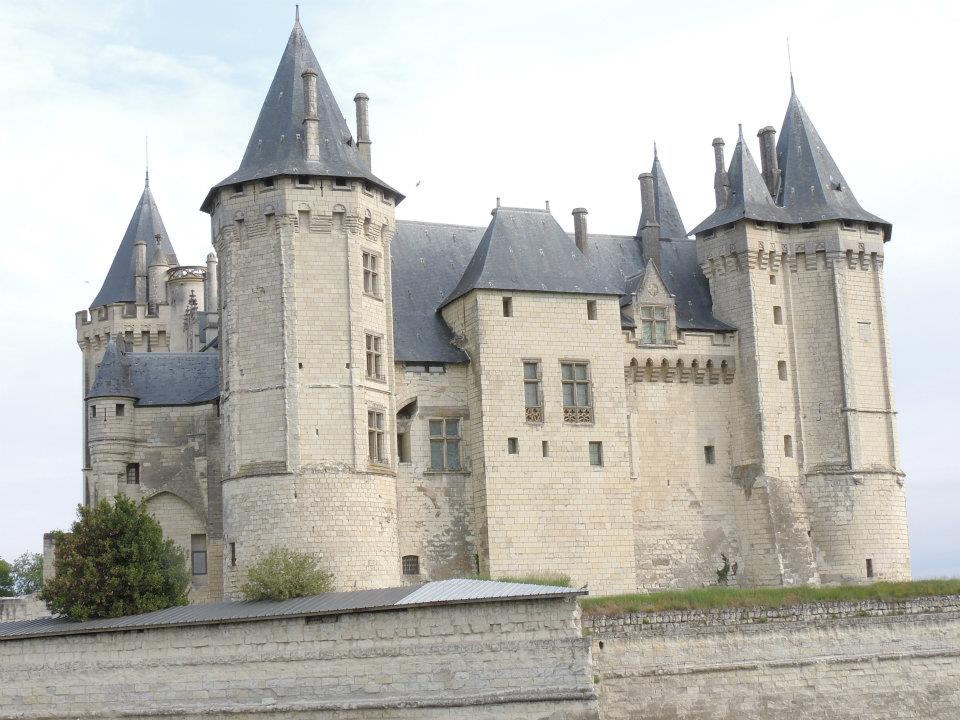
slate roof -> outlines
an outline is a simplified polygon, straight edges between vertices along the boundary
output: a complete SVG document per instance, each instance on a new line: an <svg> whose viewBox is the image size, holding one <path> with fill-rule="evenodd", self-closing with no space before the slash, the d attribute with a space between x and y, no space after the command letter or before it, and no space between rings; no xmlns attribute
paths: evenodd
<svg viewBox="0 0 960 720"><path fill-rule="evenodd" d="M390 191L400 200L403 196L373 174L367 166L360 153L298 19L289 38L238 169L211 188L200 209L207 210L215 190L237 183L278 175L311 175L355 178L368 180ZM305 138L303 122L305 116L303 80L301 74L306 68L317 72L318 111L320 152L318 160L306 160L303 145Z"/></svg>
<svg viewBox="0 0 960 720"><path fill-rule="evenodd" d="M782 174L778 203L788 210L795 222L814 222L822 220L844 219L875 223L883 226L885 238L889 239L892 229L891 224L866 211L861 207L795 93L792 92L777 145L778 161Z"/></svg>
<svg viewBox="0 0 960 720"><path fill-rule="evenodd" d="M536 209L499 207L493 210L493 216L460 280L439 306L442 307L474 289L488 289L590 294L619 294L622 288L602 280L568 234L562 229L549 211Z"/></svg>
<svg viewBox="0 0 960 720"><path fill-rule="evenodd" d="M127 353L116 339L111 339L87 399L114 396L135 398L137 406L162 406L199 404L215 400L219 395L219 354L215 352L165 353Z"/></svg>
<svg viewBox="0 0 960 720"><path fill-rule="evenodd" d="M231 602L187 605L144 614L115 618L77 622L55 617L0 623L0 641L49 636L57 636L227 623L273 619L333 615L356 612L379 612L418 607L430 607L454 604L574 597L587 594L587 590L538 585L476 580L459 579L430 582L420 585L349 592L335 592L283 601Z"/></svg>
<svg viewBox="0 0 960 720"><path fill-rule="evenodd" d="M732 156L728 172L730 187L730 197L726 206L716 210L691 232L695 234L707 231L745 218L754 220L784 223L791 222L791 214L776 205L769 191L744 139L741 127L737 143Z"/></svg>
<svg viewBox="0 0 960 720"><path fill-rule="evenodd" d="M688 234L685 230L684 225L661 164L655 146L653 163L651 171L654 180L656 221L660 227L660 237L673 240L686 239ZM648 220L642 212L637 232L637 237Z"/></svg>
<svg viewBox="0 0 960 720"><path fill-rule="evenodd" d="M132 302L136 301L134 267L135 262L134 247L139 240L143 240L146 245L148 259L155 248L155 235L161 235L161 246L170 265L175 266L179 264L175 252L165 228L147 179L139 201L134 211L103 284L99 292L89 307L97 307L116 302Z"/></svg>

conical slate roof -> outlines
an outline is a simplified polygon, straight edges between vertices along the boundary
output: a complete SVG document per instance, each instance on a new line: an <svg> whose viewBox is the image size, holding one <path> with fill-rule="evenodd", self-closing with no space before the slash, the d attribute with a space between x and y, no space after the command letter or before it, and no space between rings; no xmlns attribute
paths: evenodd
<svg viewBox="0 0 960 720"><path fill-rule="evenodd" d="M142 194L101 288L90 307L97 307L116 302L132 302L136 300L134 271L135 267L134 246L140 240L145 241L148 258L155 247L155 237L158 233L162 237L161 246L170 265L175 266L179 264L147 180Z"/></svg>
<svg viewBox="0 0 960 720"><path fill-rule="evenodd" d="M651 171L654 181L656 220L660 227L660 238L672 240L685 239L687 235L675 201L659 160L658 155L655 148L653 164ZM648 220L642 213L637 232L637 237Z"/></svg>
<svg viewBox="0 0 960 720"><path fill-rule="evenodd" d="M706 219L690 232L693 234L704 232L743 219L786 223L791 221L789 214L775 204L747 145L744 140L741 127L737 144L733 153L728 171L730 187L730 197L726 206L716 210Z"/></svg>
<svg viewBox="0 0 960 720"><path fill-rule="evenodd" d="M216 189L237 183L278 175L311 175L356 178L368 180L392 192L400 199L402 195L371 173L359 151L298 19L294 26L259 115L238 170L213 186L201 209L206 209ZM305 110L303 72L306 68L317 72L319 139L319 160L306 160L304 148L306 135L303 125Z"/></svg>
<svg viewBox="0 0 960 720"><path fill-rule="evenodd" d="M493 217L455 288L439 306L442 307L474 289L520 290L546 292L618 295L623 291L601 280L596 271L547 210L497 207L493 212Z"/></svg>
<svg viewBox="0 0 960 720"><path fill-rule="evenodd" d="M99 397L136 397L132 384L130 366L127 360L123 339L118 341L115 337L111 337L106 350L99 366L94 384L87 396L88 399Z"/></svg>
<svg viewBox="0 0 960 720"><path fill-rule="evenodd" d="M876 223L883 226L885 234L889 238L891 227L889 223L866 211L860 206L795 93L792 92L777 145L778 161L782 174L778 203L790 213L793 222L814 222L825 220L845 219Z"/></svg>

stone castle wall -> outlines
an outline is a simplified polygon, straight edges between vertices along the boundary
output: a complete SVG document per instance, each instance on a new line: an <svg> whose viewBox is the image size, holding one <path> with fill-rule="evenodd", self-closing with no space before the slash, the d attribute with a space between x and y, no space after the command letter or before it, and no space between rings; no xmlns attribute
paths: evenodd
<svg viewBox="0 0 960 720"><path fill-rule="evenodd" d="M682 717L688 720L779 720L785 717L827 717L839 720L886 718L921 720L953 720L960 705L960 596L896 602L829 603L768 610L729 610L641 613L612 617L584 617L584 630L592 640L595 681L603 720L671 720Z"/></svg>
<svg viewBox="0 0 960 720"><path fill-rule="evenodd" d="M392 611L161 628L19 640L0 641L0 718L22 720L123 717L144 718L176 717L192 720L203 717L328 719L332 718L518 720L596 720L597 712L590 671L589 641L580 636L579 611L573 598L459 604Z"/></svg>

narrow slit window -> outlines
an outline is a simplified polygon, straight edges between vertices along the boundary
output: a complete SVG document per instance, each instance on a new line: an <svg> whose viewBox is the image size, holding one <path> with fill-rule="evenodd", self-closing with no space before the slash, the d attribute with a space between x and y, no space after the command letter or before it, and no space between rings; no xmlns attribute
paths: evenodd
<svg viewBox="0 0 960 720"><path fill-rule="evenodd" d="M588 300L587 303L587 318L590 320L597 320L597 302L594 300Z"/></svg>
<svg viewBox="0 0 960 720"><path fill-rule="evenodd" d="M785 435L783 439L784 451L784 456L793 458L794 454L793 443L793 439L791 435Z"/></svg>
<svg viewBox="0 0 960 720"><path fill-rule="evenodd" d="M873 561L871 558L867 558L865 562L866 564L866 574L867 578L874 578L874 570Z"/></svg>
<svg viewBox="0 0 960 720"><path fill-rule="evenodd" d="M603 449L602 442L596 441L591 441L589 444L589 455L590 465L597 467L603 466Z"/></svg>
<svg viewBox="0 0 960 720"><path fill-rule="evenodd" d="M229 558L231 567L235 567L237 563L236 554L236 542L229 542Z"/></svg>
<svg viewBox="0 0 960 720"><path fill-rule="evenodd" d="M783 324L783 315L781 306L773 306L773 314L774 324L779 325Z"/></svg>
<svg viewBox="0 0 960 720"><path fill-rule="evenodd" d="M712 445L705 445L704 448L704 459L706 464L711 465L716 464L716 458L715 447Z"/></svg>
<svg viewBox="0 0 960 720"><path fill-rule="evenodd" d="M787 365L786 361L778 361L777 366L778 372L778 376L780 380L787 380Z"/></svg>
<svg viewBox="0 0 960 720"><path fill-rule="evenodd" d="M512 297L502 297L503 317L513 317L513 301Z"/></svg>
<svg viewBox="0 0 960 720"><path fill-rule="evenodd" d="M546 440L542 440L542 457L549 457L550 453L549 442Z"/></svg>
<svg viewBox="0 0 960 720"><path fill-rule="evenodd" d="M97 409L95 405L91 405L90 408L90 416L94 419L97 415Z"/></svg>
<svg viewBox="0 0 960 720"><path fill-rule="evenodd" d="M410 438L409 433L397 433L397 445L398 461L401 463L411 463L410 454Z"/></svg>

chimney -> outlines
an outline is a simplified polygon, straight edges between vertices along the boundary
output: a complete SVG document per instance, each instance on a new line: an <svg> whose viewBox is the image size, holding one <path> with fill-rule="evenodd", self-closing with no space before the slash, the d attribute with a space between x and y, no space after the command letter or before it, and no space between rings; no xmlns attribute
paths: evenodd
<svg viewBox="0 0 960 720"><path fill-rule="evenodd" d="M640 230L641 245L645 259L648 261L652 260L659 268L661 264L660 241L660 227L656 219L656 203L654 183L654 176L650 173L643 173L638 176L641 186L642 217L646 219Z"/></svg>
<svg viewBox="0 0 960 720"><path fill-rule="evenodd" d="M729 178L725 168L724 153L724 140L718 137L713 139L712 144L714 148L715 162L715 178L714 182L716 203L716 207L718 210L726 207L729 201L730 195Z"/></svg>
<svg viewBox="0 0 960 720"><path fill-rule="evenodd" d="M356 108L357 146L368 168L372 168L371 161L371 142L369 134L369 122L368 107L369 97L364 93L360 92L355 95L354 100Z"/></svg>
<svg viewBox="0 0 960 720"><path fill-rule="evenodd" d="M142 238L137 240L134 246L134 265L135 287L135 301L140 304L145 304L147 301L147 273L146 244Z"/></svg>
<svg viewBox="0 0 960 720"><path fill-rule="evenodd" d="M319 161L319 131L317 85L317 71L308 67L301 74L303 82L305 115L303 120L304 132L304 156L306 161Z"/></svg>
<svg viewBox="0 0 960 720"><path fill-rule="evenodd" d="M760 143L762 175L770 193L775 199L778 195L781 178L781 172L779 168L776 150L776 130L771 126L766 126L757 133Z"/></svg>
<svg viewBox="0 0 960 720"><path fill-rule="evenodd" d="M166 273L170 266L162 247L162 236L158 233L155 237L155 247L148 266L148 306L155 309L158 304L166 303Z"/></svg>
<svg viewBox="0 0 960 720"><path fill-rule="evenodd" d="M582 253L586 253L587 236L587 221L586 216L588 212L584 207L578 207L573 210L575 239L576 246Z"/></svg>
<svg viewBox="0 0 960 720"><path fill-rule="evenodd" d="M212 252L208 254L206 261L207 270L204 282L204 308L207 313L218 313L218 261L216 255Z"/></svg>

